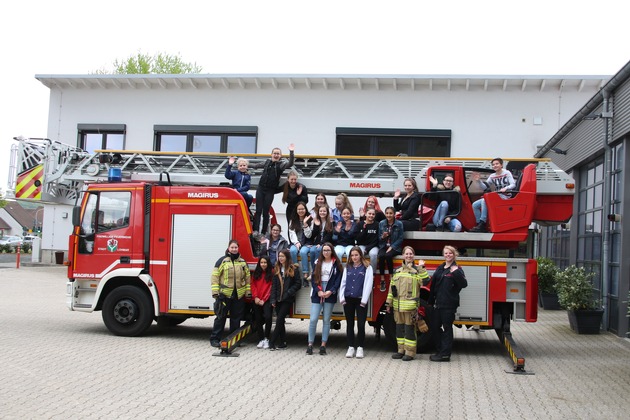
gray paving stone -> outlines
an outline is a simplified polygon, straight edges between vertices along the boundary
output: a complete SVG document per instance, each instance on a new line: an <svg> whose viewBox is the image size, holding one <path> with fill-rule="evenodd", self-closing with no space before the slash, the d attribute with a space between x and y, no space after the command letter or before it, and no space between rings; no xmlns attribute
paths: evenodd
<svg viewBox="0 0 630 420"><path fill-rule="evenodd" d="M540 311L538 323L514 323L511 331L526 360L526 368L536 374L528 376L506 374L512 364L493 331L455 330L455 346L451 363L431 363L427 354L420 354L410 363L390 359L391 351L378 342L368 328L364 360L346 359L345 325L330 334L328 356L305 356L308 321L290 320L287 326L289 350L273 352L256 349L253 336L238 350L239 358L212 357L216 351L207 343L213 319L189 320L176 328L163 330L154 325L144 337L131 338L115 337L106 330L99 314L70 313L65 307L65 271L63 267L0 268L0 419L44 418L48 419L153 418L219 418L298 419L330 418L369 419L396 418L432 418L623 419L630 410L630 342L605 333L594 336L579 336L570 331L565 311Z"/></svg>

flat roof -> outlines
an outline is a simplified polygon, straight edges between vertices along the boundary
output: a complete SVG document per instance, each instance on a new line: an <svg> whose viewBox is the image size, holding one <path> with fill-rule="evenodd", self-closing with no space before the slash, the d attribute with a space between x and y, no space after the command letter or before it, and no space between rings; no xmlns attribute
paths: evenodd
<svg viewBox="0 0 630 420"><path fill-rule="evenodd" d="M34 77L48 88L71 89L272 89L377 90L462 91L565 91L600 90L612 76L604 75L404 75L354 75L332 74L132 74L48 75L38 74Z"/></svg>

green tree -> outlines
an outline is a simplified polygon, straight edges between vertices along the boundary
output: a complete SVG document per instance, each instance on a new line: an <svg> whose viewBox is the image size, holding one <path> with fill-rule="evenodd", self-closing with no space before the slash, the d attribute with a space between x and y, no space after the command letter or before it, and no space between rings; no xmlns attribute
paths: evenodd
<svg viewBox="0 0 630 420"><path fill-rule="evenodd" d="M122 60L115 60L113 65L114 67L113 74L180 74L201 73L203 68L195 63L188 63L183 61L180 55L172 55L164 53L158 53L152 56L144 53L139 52ZM109 73L104 70L98 70L97 73L104 74Z"/></svg>

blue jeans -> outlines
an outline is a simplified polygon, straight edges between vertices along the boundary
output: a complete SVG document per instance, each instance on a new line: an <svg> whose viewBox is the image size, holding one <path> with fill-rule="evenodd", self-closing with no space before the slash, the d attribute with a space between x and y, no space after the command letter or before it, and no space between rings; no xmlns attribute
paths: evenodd
<svg viewBox="0 0 630 420"><path fill-rule="evenodd" d="M310 261L311 268L314 269L315 265L315 263L319 257L321 253L321 250L322 246L320 245L313 245L315 246L311 246L309 251Z"/></svg>
<svg viewBox="0 0 630 420"><path fill-rule="evenodd" d="M313 245L304 245L299 249L300 259L300 264L301 270L303 275L307 275L311 272L309 265L309 257L310 249ZM293 257L294 250L295 246L291 245L291 251ZM297 256L296 258L293 263L297 263ZM297 254L297 248L296 250L296 256Z"/></svg>
<svg viewBox="0 0 630 420"><path fill-rule="evenodd" d="M486 222L487 220L487 207L484 199L482 198L477 200L473 203L473 208L476 220L478 222L483 221L481 222Z"/></svg>
<svg viewBox="0 0 630 420"><path fill-rule="evenodd" d="M437 227L442 226L447 215L449 210L448 203L445 201L440 202L435 211L433 218L433 224ZM452 218L446 226L450 231L455 232L460 232L462 229L462 225L456 218Z"/></svg>
<svg viewBox="0 0 630 420"><path fill-rule="evenodd" d="M363 245L359 245L359 246L362 250L365 256L369 256L370 264L373 270L374 275L376 275L377 271L378 258L378 254L379 250L378 247L374 247L370 249L369 253L366 253L366 247Z"/></svg>
<svg viewBox="0 0 630 420"><path fill-rule="evenodd" d="M328 340L330 329L330 322L334 305L335 303L324 302L323 304L319 303L312 303L310 317L309 329L308 334L308 343L311 344L314 342L316 331L317 324L319 316L323 309L322 343L326 343Z"/></svg>
<svg viewBox="0 0 630 420"><path fill-rule="evenodd" d="M336 254L340 262L344 255L349 258L349 254L354 245L346 245L348 246L342 245L336 245L334 248Z"/></svg>

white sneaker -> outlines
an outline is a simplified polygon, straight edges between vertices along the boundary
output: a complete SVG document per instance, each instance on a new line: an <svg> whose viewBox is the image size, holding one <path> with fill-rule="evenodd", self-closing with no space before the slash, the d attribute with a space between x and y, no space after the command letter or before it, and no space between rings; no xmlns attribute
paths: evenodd
<svg viewBox="0 0 630 420"><path fill-rule="evenodd" d="M265 349L269 349L269 340L265 338L263 341L262 339L263 343L262 348Z"/></svg>
<svg viewBox="0 0 630 420"><path fill-rule="evenodd" d="M349 347L345 357L347 358L351 358L354 357L355 351L356 350L352 347Z"/></svg>
<svg viewBox="0 0 630 420"><path fill-rule="evenodd" d="M362 347L357 347L356 352L356 358L361 359L364 357L364 351Z"/></svg>
<svg viewBox="0 0 630 420"><path fill-rule="evenodd" d="M264 339L258 342L260 343L257 344L257 348L260 349L264 348L264 344L265 340Z"/></svg>

